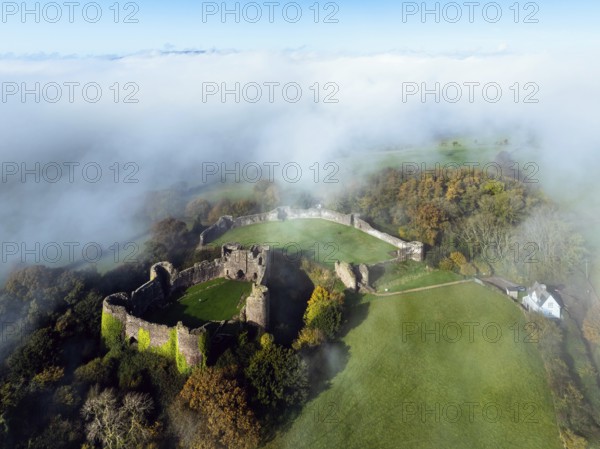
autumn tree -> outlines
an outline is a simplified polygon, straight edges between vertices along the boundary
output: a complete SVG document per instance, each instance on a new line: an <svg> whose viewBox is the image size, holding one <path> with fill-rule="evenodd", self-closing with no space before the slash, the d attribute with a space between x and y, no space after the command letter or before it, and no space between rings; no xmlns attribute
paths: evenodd
<svg viewBox="0 0 600 449"><path fill-rule="evenodd" d="M294 344L294 348L298 349L304 346L315 346L321 343L327 339L333 339L338 331L342 321L342 312L344 301L344 294L337 292L331 292L318 284L315 288L307 304L303 319L304 321L304 326L297 340Z"/></svg>
<svg viewBox="0 0 600 449"><path fill-rule="evenodd" d="M439 243L440 233L448 226L447 216L444 210L438 206L432 203L426 203L418 208L415 218L415 225L423 242L434 246L438 241Z"/></svg>
<svg viewBox="0 0 600 449"><path fill-rule="evenodd" d="M221 216L226 215L232 215L233 211L232 205L232 201L228 198L222 198L215 204L213 206L208 215L208 222L212 223L216 222Z"/></svg>
<svg viewBox="0 0 600 449"><path fill-rule="evenodd" d="M197 412L205 422L211 439L214 443L214 447L236 449L251 449L258 445L260 438L260 426L254 414L248 405L246 391L232 373L227 370L210 367L205 369L195 369L181 391L180 396L189 408Z"/></svg>

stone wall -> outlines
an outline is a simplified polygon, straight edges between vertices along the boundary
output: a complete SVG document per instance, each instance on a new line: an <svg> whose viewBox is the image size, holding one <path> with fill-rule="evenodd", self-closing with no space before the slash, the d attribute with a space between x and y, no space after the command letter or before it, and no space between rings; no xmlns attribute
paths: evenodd
<svg viewBox="0 0 600 449"><path fill-rule="evenodd" d="M336 261L334 265L335 271L336 274L345 286L349 289L356 291L357 289L357 279L352 266L349 263L345 262Z"/></svg>
<svg viewBox="0 0 600 449"><path fill-rule="evenodd" d="M247 298L245 311L246 317L246 321L265 329L268 329L270 304L269 303L269 292L267 287L261 285L253 284L251 295Z"/></svg>
<svg viewBox="0 0 600 449"><path fill-rule="evenodd" d="M201 233L200 240L200 245L202 246L218 238L230 229L231 229L233 222L233 218L230 216L223 216L218 219L216 223L211 226Z"/></svg>
<svg viewBox="0 0 600 449"><path fill-rule="evenodd" d="M223 268L220 262L220 258L212 261L204 261L197 263L192 267L178 273L171 282L171 293L173 294L185 290L191 286L222 276Z"/></svg>
<svg viewBox="0 0 600 449"><path fill-rule="evenodd" d="M159 278L152 279L154 280L149 281L134 291L132 292L130 301L132 314L142 314L152 305L164 303L168 293L164 291Z"/></svg>
<svg viewBox="0 0 600 449"><path fill-rule="evenodd" d="M398 248L398 259L405 260L408 258L418 261L423 261L423 244L420 242L407 242L375 229L368 223L355 215L354 218L354 227L376 238L392 245Z"/></svg>
<svg viewBox="0 0 600 449"><path fill-rule="evenodd" d="M360 218L358 214L344 214L321 208L299 209L288 207L279 207L271 211L259 214L238 217L224 216L200 234L200 247L204 246L222 236L229 230L237 227L241 227L264 222L315 218L327 220L340 224L353 227L374 237L398 248L398 259L405 260L409 258L418 261L422 261L424 256L423 251L423 244L419 242L407 242L375 229L365 221Z"/></svg>
<svg viewBox="0 0 600 449"><path fill-rule="evenodd" d="M155 348L165 348L173 337L173 330L175 330L175 335L176 339L175 346L180 355L183 356L188 367L196 366L202 362L203 355L200 352L198 344L200 334L207 331L203 328L189 329L180 322L174 327L153 323L143 319L135 315L132 310L132 298L127 297L123 292L107 296L103 302L103 314L108 314L120 321L122 325L122 337L127 341L137 341L139 346L143 342L139 341L140 335L140 329L149 336L148 347ZM123 301L127 305L120 305ZM167 354L169 355L176 356L176 354Z"/></svg>
<svg viewBox="0 0 600 449"><path fill-rule="evenodd" d="M242 249L242 246L238 244L227 244L222 246L222 252L221 263L223 272L221 276L237 279L245 279L259 284L264 285L270 273L268 260L271 256L270 247L263 245L254 245L247 250Z"/></svg>
<svg viewBox="0 0 600 449"><path fill-rule="evenodd" d="M270 247L256 245L244 250L239 244L227 244L222 247L221 257L210 262L206 261L196 264L192 267L179 272L168 262L161 262L153 265L150 270L150 280L130 294L122 292L107 296L103 302L103 314L108 314L119 321L122 326L122 338L139 340L141 328L143 336L149 335L149 342L143 342L153 348L163 348L176 336L175 346L179 356L183 356L188 367L203 362L198 344L200 334L207 331L203 328L189 329L180 322L174 328L144 320L141 316L152 307L159 307L167 305L174 295L196 284L220 277L228 277L234 279L253 281L252 293L247 300L245 312L246 321L266 329L268 325L269 315L269 294L266 285L270 275Z"/></svg>
<svg viewBox="0 0 600 449"><path fill-rule="evenodd" d="M360 264L358 268L358 274L359 274L358 278L358 282L366 286L369 286L369 270L367 265L365 264Z"/></svg>

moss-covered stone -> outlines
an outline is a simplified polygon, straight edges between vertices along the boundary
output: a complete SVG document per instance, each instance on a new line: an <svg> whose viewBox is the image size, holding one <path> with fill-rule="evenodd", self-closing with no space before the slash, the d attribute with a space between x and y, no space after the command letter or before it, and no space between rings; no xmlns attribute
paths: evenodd
<svg viewBox="0 0 600 449"><path fill-rule="evenodd" d="M210 346L208 332L202 332L198 337L198 346L199 350L202 355L202 366L206 368L206 364L210 348Z"/></svg>
<svg viewBox="0 0 600 449"><path fill-rule="evenodd" d="M138 345L138 350L141 351L147 350L150 346L150 332L144 329L140 328L138 331L138 339L137 337Z"/></svg>
<svg viewBox="0 0 600 449"><path fill-rule="evenodd" d="M111 348L122 343L123 324L119 320L103 310L101 317L101 333L102 339L107 348Z"/></svg>
<svg viewBox="0 0 600 449"><path fill-rule="evenodd" d="M180 373L187 373L192 369L188 365L183 354L179 350L179 344L177 335L177 331L175 328L170 330L170 334L169 339L166 343L159 347L150 348L150 350L153 350L159 354L171 359L175 360L177 368Z"/></svg>

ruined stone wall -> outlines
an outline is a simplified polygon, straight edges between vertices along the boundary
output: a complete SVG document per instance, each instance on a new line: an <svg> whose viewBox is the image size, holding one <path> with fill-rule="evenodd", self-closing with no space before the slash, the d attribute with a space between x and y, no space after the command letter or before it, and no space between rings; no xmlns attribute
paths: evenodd
<svg viewBox="0 0 600 449"><path fill-rule="evenodd" d="M220 262L222 269L222 276L237 279L243 279L263 285L267 283L268 277L270 273L268 269L271 255L269 246L263 245L255 245L246 250L242 249L241 245L237 244L228 244L222 246L222 255Z"/></svg>
<svg viewBox="0 0 600 449"><path fill-rule="evenodd" d="M127 341L131 338L135 339L137 341L139 337L139 332L141 328L150 334L150 347L160 347L165 345L169 341L170 337L171 327L150 322L147 321L135 316L128 314L125 323L124 335Z"/></svg>
<svg viewBox="0 0 600 449"><path fill-rule="evenodd" d="M107 314L121 323L121 336L128 340L134 338L140 345L167 351L176 359L183 357L188 367L202 363L202 356L198 344L200 334L206 330L202 328L189 329L180 322L174 327L153 323L140 318L150 307L166 305L172 295L199 283L221 277L254 281L252 292L246 303L246 321L264 328L268 328L269 312L269 294L266 286L270 273L268 260L270 247L256 245L246 250L238 244L229 244L222 247L222 257L209 262L205 261L196 264L192 267L179 272L168 262L159 262L150 268L150 280L130 294L121 292L107 296L103 302L103 314ZM237 275L241 269L243 274Z"/></svg>
<svg viewBox="0 0 600 449"><path fill-rule="evenodd" d="M174 358L183 357L188 368L202 363L203 355L198 347L199 336L202 332L206 332L204 328L189 329L180 322L174 327L153 323L143 319L128 310L128 306L132 306L131 302L133 298L129 298L125 293L118 293L105 298L103 302L103 314L107 314L119 321L122 326L122 337L127 341L134 339L142 349L153 348L166 355ZM123 303L128 305L121 305Z"/></svg>
<svg viewBox="0 0 600 449"><path fill-rule="evenodd" d="M200 283L223 276L223 266L219 258L213 261L204 261L197 263L192 267L182 271L177 274L171 283L171 293L179 292Z"/></svg>
<svg viewBox="0 0 600 449"><path fill-rule="evenodd" d="M109 313L112 316L117 319L122 323L125 323L128 314L127 310L127 306L129 302L129 296L125 293L120 292L120 293L111 294L104 299L103 304L103 312Z"/></svg>
<svg viewBox="0 0 600 449"><path fill-rule="evenodd" d="M201 233L200 240L200 247L204 246L222 236L230 229L264 222L316 218L330 221L347 226L351 226L376 238L392 245L399 249L398 256L402 261L409 258L418 261L422 261L424 256L423 251L423 244L419 242L407 242L375 229L356 214L343 214L331 210L320 208L299 209L288 207L279 207L271 211L259 214L238 217L233 219L229 216L223 216L214 224Z"/></svg>
<svg viewBox="0 0 600 449"><path fill-rule="evenodd" d="M232 227L233 223L233 217L229 216L221 216L216 223L212 225L201 233L200 238L200 246L203 246L215 240L228 231Z"/></svg>
<svg viewBox="0 0 600 449"><path fill-rule="evenodd" d="M139 315L143 314L151 306L155 304L161 304L166 300L166 296L160 281L158 278L154 278L153 280L149 281L134 291L132 293L130 302L131 306L131 310L134 314Z"/></svg>
<svg viewBox="0 0 600 449"><path fill-rule="evenodd" d="M336 261L334 265L335 272L338 277L347 288L356 291L357 289L357 279L352 266L349 263L345 262Z"/></svg>
<svg viewBox="0 0 600 449"><path fill-rule="evenodd" d="M383 232L375 229L368 223L355 215L354 218L354 227L376 238L399 248L398 256L402 261L410 258L417 261L423 261L423 244L420 242L407 242Z"/></svg>
<svg viewBox="0 0 600 449"><path fill-rule="evenodd" d="M283 219L281 213L280 208L277 208L268 212L256 214L245 216L241 216L234 219L233 218L232 227L240 227L263 222L275 221L279 221Z"/></svg>
<svg viewBox="0 0 600 449"><path fill-rule="evenodd" d="M253 284L251 295L247 298L245 312L246 316L246 320L248 323L253 324L265 329L268 329L269 319L270 301L268 288L261 285Z"/></svg>

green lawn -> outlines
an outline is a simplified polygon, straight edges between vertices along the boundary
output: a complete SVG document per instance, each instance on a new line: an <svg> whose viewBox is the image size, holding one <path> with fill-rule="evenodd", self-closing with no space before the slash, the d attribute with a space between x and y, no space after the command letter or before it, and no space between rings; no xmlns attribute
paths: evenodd
<svg viewBox="0 0 600 449"><path fill-rule="evenodd" d="M230 319L238 313L243 304L240 300L242 296L247 296L251 291L252 283L219 278L190 287L178 302L165 309L155 310L143 317L150 321L171 326L181 320L187 327L197 327L208 321L217 321Z"/></svg>
<svg viewBox="0 0 600 449"><path fill-rule="evenodd" d="M502 295L472 283L383 298L365 297L365 303L355 306L350 319L355 325L342 339L350 354L346 364L342 350L330 350L328 361L340 371L332 378L330 387L308 403L289 427L267 444L265 448L348 449L358 448L455 449L487 448L502 449L562 449L542 361L535 344L527 341L524 316L514 304ZM489 327L485 339L481 329L493 322L503 332L497 342L495 327ZM453 322L458 323L464 335L456 341L456 327L447 327L446 333L441 329ZM468 322L479 323L470 339ZM423 328L436 330L436 322L440 331L425 335ZM512 330L514 323L518 323L519 335Z"/></svg>
<svg viewBox="0 0 600 449"><path fill-rule="evenodd" d="M284 249L289 259L295 259L300 254L330 267L338 260L357 263L372 263L393 258L395 247L360 231L350 227L319 219L300 219L281 222L266 222L233 229L211 244L218 245L228 242L238 242L244 245L259 243L263 244L270 243L277 249Z"/></svg>
<svg viewBox="0 0 600 449"><path fill-rule="evenodd" d="M398 292L415 288L423 287L461 280L462 276L449 271L439 270L427 270L424 263L409 260L399 263L386 265L380 269L371 270L371 279L375 279L372 283L373 287L379 292ZM376 271L384 271L380 274Z"/></svg>

